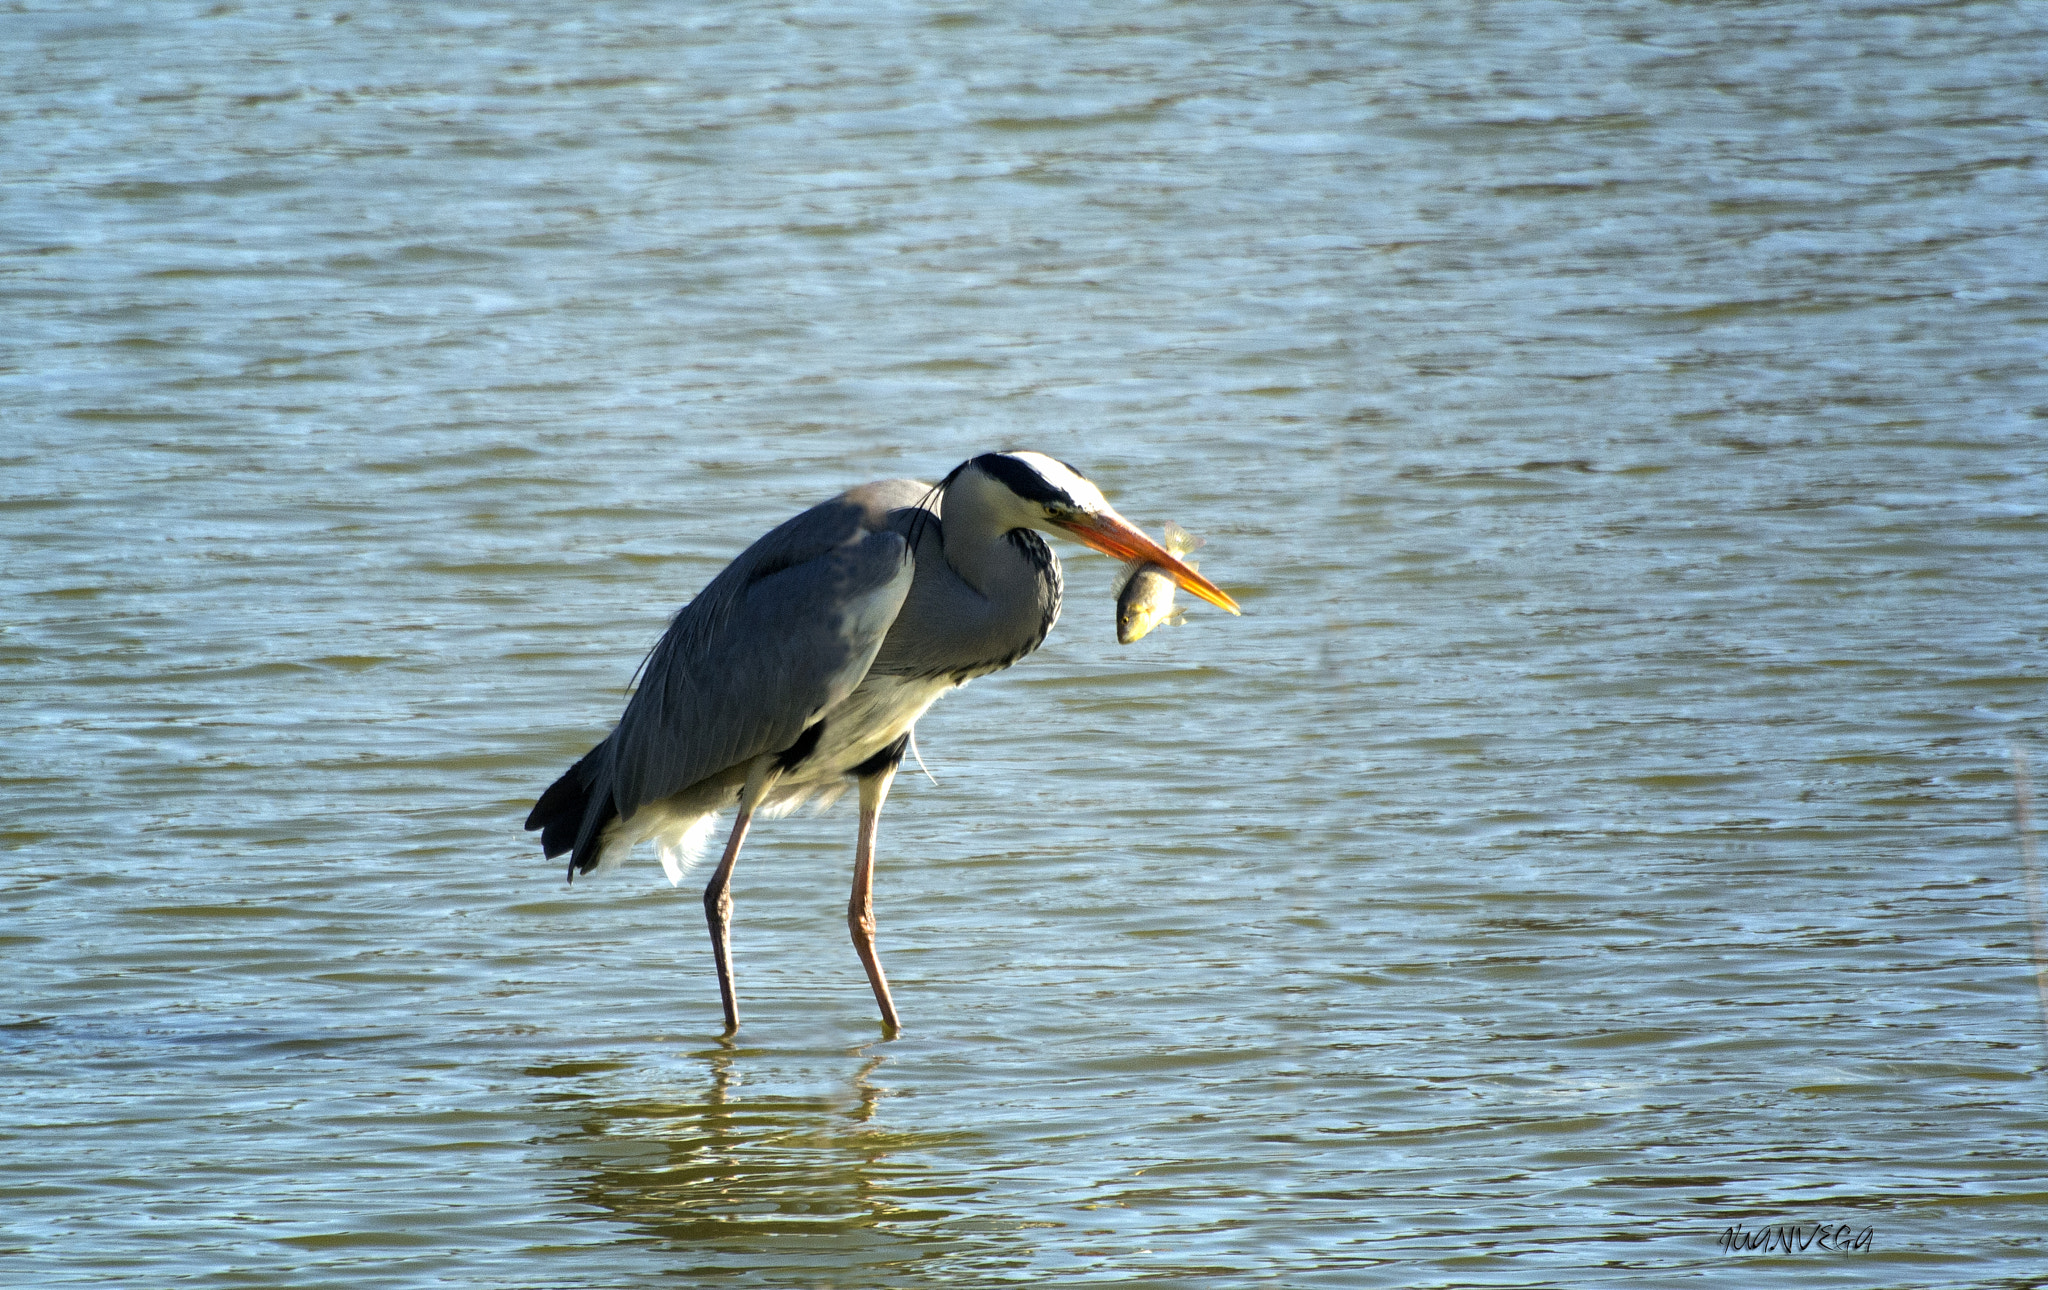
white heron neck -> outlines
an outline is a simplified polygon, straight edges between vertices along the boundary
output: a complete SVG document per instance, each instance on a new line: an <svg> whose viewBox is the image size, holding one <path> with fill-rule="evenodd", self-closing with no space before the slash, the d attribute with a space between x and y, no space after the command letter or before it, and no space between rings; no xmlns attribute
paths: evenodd
<svg viewBox="0 0 2048 1290"><path fill-rule="evenodd" d="M911 536L916 545L917 572L907 599L871 671L887 675L947 678L953 685L1006 667L1037 647L1058 617L1062 582L1057 559L1032 528L1040 517L1035 509L970 465L955 474L936 503L940 523Z"/></svg>
<svg viewBox="0 0 2048 1290"><path fill-rule="evenodd" d="M1009 593L1021 593L1036 584L1038 560L1031 554L1033 546L1043 549L1043 543L1031 539L1027 533L1043 520L1038 510L970 463L945 487L940 506L946 560L968 585L991 599Z"/></svg>

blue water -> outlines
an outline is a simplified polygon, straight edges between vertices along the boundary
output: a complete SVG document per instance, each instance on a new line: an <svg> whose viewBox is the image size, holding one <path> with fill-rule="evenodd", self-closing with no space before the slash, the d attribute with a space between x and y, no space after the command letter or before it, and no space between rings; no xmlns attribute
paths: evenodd
<svg viewBox="0 0 2048 1290"><path fill-rule="evenodd" d="M2048 515L2040 13L2026 6L1596 5L678 6L21 6L0 17L0 666L0 933L10 980L0 1024L0 1278L10 1285L498 1287L1062 1285L1309 1286L2035 1285L2043 1264L2043 1022L2012 752L2043 753ZM1073 461L1133 519L1203 535L1202 567L1246 606L1115 645L1110 561L1066 546L1068 608L1044 651L936 706L884 818L876 911L905 1034L885 1042L843 927L851 809L757 827L738 872L735 940L746 1027L725 1044L694 880L672 891L653 860L569 888L519 825L538 790L605 731L665 617L754 536L837 489L1014 444ZM1862 1249L1728 1252L1734 1224L1848 1224Z"/></svg>

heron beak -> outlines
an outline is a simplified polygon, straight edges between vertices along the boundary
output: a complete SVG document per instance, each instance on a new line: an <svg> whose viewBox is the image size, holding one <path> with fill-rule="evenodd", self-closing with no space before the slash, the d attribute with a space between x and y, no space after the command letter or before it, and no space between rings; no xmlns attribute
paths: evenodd
<svg viewBox="0 0 2048 1290"><path fill-rule="evenodd" d="M1112 510L1105 510L1071 519L1056 519L1051 521L1086 546L1124 561L1136 560L1155 565L1169 573L1178 586L1233 614L1242 613L1235 601L1214 584L1167 551L1153 539Z"/></svg>

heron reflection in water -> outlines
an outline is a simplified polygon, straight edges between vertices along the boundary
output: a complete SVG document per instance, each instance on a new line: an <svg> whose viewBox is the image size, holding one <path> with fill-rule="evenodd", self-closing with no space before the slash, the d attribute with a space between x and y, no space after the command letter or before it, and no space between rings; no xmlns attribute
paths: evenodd
<svg viewBox="0 0 2048 1290"><path fill-rule="evenodd" d="M781 814L808 800L828 801L857 784L860 812L848 925L888 1031L901 1026L875 947L872 884L878 816L919 717L946 691L1010 666L1040 646L1059 616L1062 584L1059 563L1038 532L1067 536L1118 559L1153 564L1194 595L1237 614L1232 598L1111 509L1100 491L1070 466L1037 452L986 453L961 464L935 486L904 478L861 485L794 517L756 541L678 612L649 657L642 680L615 729L543 793L527 820L549 857L569 853L569 877L615 866L636 843L652 840L673 883L709 833L718 812L736 806L738 814L704 897L728 1035L739 1026L730 952L731 876L754 813Z"/></svg>

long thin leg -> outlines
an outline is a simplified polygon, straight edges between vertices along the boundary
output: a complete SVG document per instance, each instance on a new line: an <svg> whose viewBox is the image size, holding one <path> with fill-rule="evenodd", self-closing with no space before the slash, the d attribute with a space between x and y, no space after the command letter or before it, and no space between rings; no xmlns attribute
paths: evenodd
<svg viewBox="0 0 2048 1290"><path fill-rule="evenodd" d="M754 810L779 775L773 767L773 755L756 759L740 796L737 817L719 864L705 890L703 901L712 942L727 1036L736 1033L739 1023L731 959L729 930L733 903L729 888L731 877Z"/></svg>
<svg viewBox="0 0 2048 1290"><path fill-rule="evenodd" d="M872 900L872 882L875 844L880 810L892 783L901 754L900 744L893 759L876 772L862 777L859 782L860 815L853 886L848 908L848 922L854 944L869 978L887 1031L894 1034L901 1026L874 943L875 923Z"/></svg>

